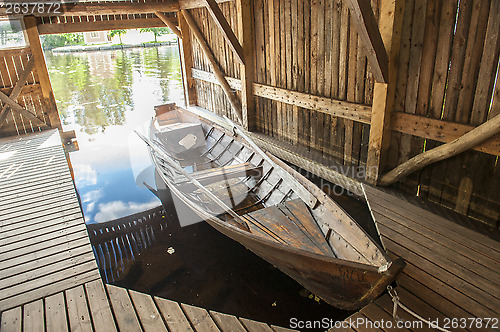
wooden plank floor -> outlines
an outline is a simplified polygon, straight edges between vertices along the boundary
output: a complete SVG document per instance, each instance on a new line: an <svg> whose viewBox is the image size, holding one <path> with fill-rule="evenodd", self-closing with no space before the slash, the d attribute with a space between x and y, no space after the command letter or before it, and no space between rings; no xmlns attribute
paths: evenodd
<svg viewBox="0 0 500 332"><path fill-rule="evenodd" d="M56 129L35 134L0 139L0 312L32 301L28 311L38 312L41 301L34 301L100 278L88 236L73 182L59 134ZM61 298L57 296L45 298L50 307L55 310ZM31 324L29 320L25 324Z"/></svg>
<svg viewBox="0 0 500 332"><path fill-rule="evenodd" d="M101 280L97 280L64 290L47 297L2 312L0 328L2 332L19 331L94 331L98 332L127 331L135 332L144 331L183 331L212 332L221 331L225 332L242 331L287 332L292 330L226 314L172 301L119 287L103 284Z"/></svg>
<svg viewBox="0 0 500 332"><path fill-rule="evenodd" d="M481 323L471 318L482 318L483 331L488 318L495 318L497 328L492 330L500 329L498 319L500 315L500 243L494 240L386 193L369 186L363 185L366 198L384 245L390 254L404 258L407 264L397 283L397 290L401 303L425 319L439 322L441 327L450 319L455 319L457 326L448 325L448 331L480 330ZM389 331L394 330L386 326L378 329L373 329L368 322L376 322L392 320L393 302L387 294L349 318L351 322L367 320L359 325L347 326L347 330L380 330ZM410 321L418 321L400 308L397 313L406 321L410 330L433 330L424 323L421 329ZM470 318L466 321L459 318Z"/></svg>

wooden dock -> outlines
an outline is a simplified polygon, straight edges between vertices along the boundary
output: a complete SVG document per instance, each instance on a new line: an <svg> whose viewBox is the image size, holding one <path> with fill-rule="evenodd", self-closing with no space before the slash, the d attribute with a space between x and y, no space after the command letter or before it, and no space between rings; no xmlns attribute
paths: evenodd
<svg viewBox="0 0 500 332"><path fill-rule="evenodd" d="M365 196L382 239L383 244L390 254L404 258L408 265L398 279L396 289L400 302L414 312L424 318L454 331L479 330L480 324L478 319L482 319L483 331L488 318L500 318L500 246L498 242L419 207L369 186L363 185ZM345 326L339 330L354 330L358 331L373 330L392 331L396 325L392 318L393 304L390 296L386 294L346 320L352 322L366 320L360 325ZM434 330L424 322L421 329L411 321L419 321L399 307L398 315L406 321L409 327L402 330ZM369 322L380 324L381 320L393 322L393 327L374 328ZM456 321L459 325L448 324L444 326L448 319ZM466 321L457 320L461 318L471 318Z"/></svg>
<svg viewBox="0 0 500 332"><path fill-rule="evenodd" d="M35 134L0 139L0 331L104 331L247 331L282 332L290 330L247 319L175 302L126 289L104 284L99 273L58 130L51 130Z"/></svg>
<svg viewBox="0 0 500 332"><path fill-rule="evenodd" d="M0 139L0 312L8 309L100 278L86 229L83 217L58 130L50 130L35 134Z"/></svg>

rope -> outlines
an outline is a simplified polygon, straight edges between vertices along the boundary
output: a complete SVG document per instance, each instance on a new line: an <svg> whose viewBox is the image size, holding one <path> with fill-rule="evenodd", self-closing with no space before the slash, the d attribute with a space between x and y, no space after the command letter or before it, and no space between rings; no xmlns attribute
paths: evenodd
<svg viewBox="0 0 500 332"><path fill-rule="evenodd" d="M398 295L395 289L390 285L387 288L388 292L391 297L394 304L393 307L393 319L397 322L404 322L405 320L397 315L397 312L398 306L402 309L404 310L411 315L427 324L427 325L432 327L440 331L445 332L452 332L444 328L438 326L434 323L432 323L411 310L401 303Z"/></svg>

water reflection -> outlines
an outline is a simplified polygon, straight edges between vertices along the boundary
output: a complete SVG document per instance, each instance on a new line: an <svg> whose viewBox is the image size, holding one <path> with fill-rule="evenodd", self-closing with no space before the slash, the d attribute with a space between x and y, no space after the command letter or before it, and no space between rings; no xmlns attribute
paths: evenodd
<svg viewBox="0 0 500 332"><path fill-rule="evenodd" d="M176 46L164 46L156 48L118 50L94 52L54 54L47 51L46 58L50 76L62 121L65 130L76 130L80 150L71 154L71 159L75 173L76 186L81 197L86 223L107 221L149 209L160 204L159 200L145 187L137 187L135 179L152 165L145 146L133 133L134 129L144 129L153 115L153 106L169 101L184 104L178 50Z"/></svg>

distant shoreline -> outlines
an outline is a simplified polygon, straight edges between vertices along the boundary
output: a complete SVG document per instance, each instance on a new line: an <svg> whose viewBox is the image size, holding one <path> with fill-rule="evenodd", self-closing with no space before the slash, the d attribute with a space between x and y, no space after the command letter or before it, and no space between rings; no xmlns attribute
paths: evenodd
<svg viewBox="0 0 500 332"><path fill-rule="evenodd" d="M176 45L178 40L172 41L166 41L154 43L148 42L149 43L126 44L111 44L89 45L83 45L67 46L55 48L50 50L54 53L84 52L92 51L111 50L131 48L136 48L141 47L141 48L161 46Z"/></svg>

